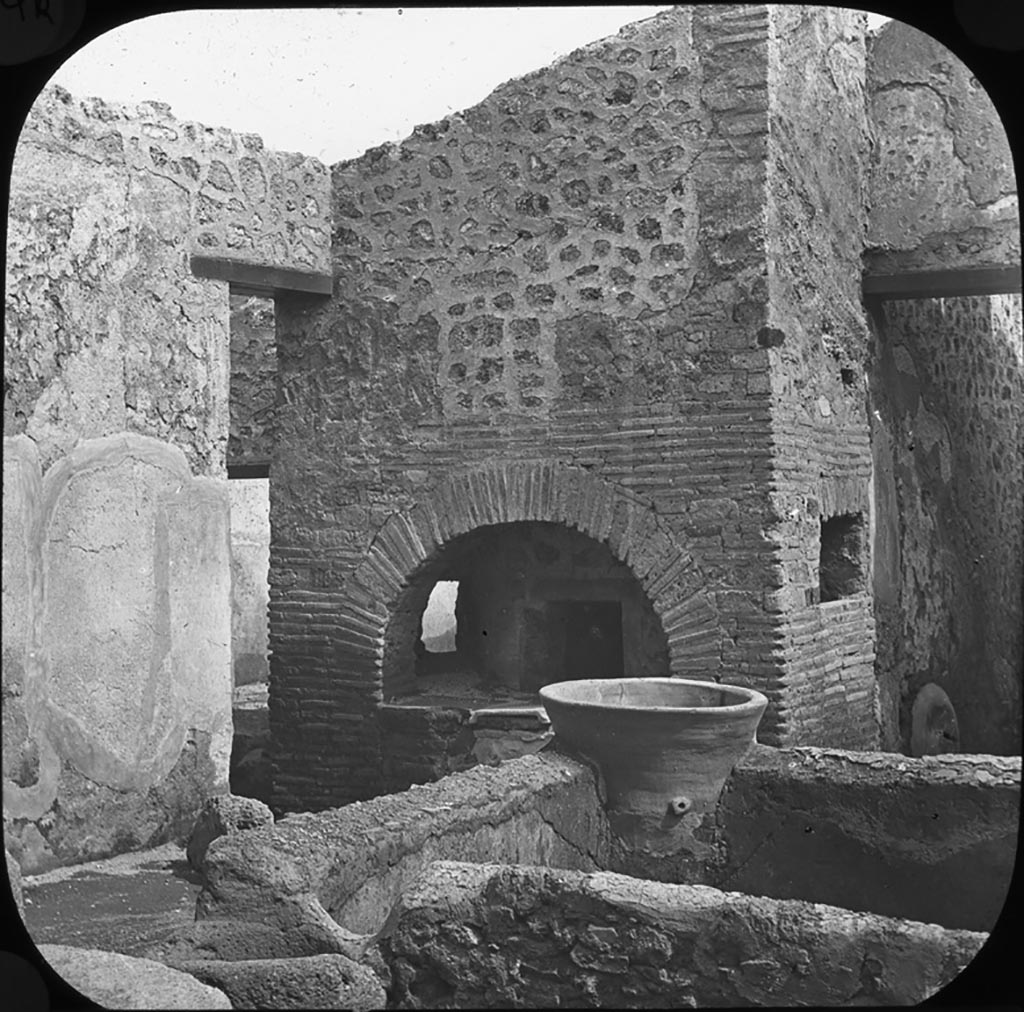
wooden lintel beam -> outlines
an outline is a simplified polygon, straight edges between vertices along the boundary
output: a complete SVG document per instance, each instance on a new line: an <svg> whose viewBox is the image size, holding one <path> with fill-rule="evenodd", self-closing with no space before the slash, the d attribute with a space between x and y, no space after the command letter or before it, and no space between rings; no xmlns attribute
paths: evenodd
<svg viewBox="0 0 1024 1012"><path fill-rule="evenodd" d="M1006 267L923 271L892 274L864 275L862 283L863 296L868 299L885 300L931 298L948 298L970 296L1020 293L1022 289L1020 266Z"/></svg>
<svg viewBox="0 0 1024 1012"><path fill-rule="evenodd" d="M297 292L318 295L331 295L333 288L333 275L316 272L265 266L227 259L193 255L190 258L190 267L193 274L198 277L229 282L234 290L241 294L272 296L292 292Z"/></svg>
<svg viewBox="0 0 1024 1012"><path fill-rule="evenodd" d="M229 479L239 479L268 478L270 473L270 461L258 461L260 462L227 463L227 475Z"/></svg>

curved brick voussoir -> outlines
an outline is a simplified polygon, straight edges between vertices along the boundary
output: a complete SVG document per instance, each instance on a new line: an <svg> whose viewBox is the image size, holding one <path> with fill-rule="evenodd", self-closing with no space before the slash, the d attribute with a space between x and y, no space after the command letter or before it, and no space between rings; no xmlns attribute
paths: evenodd
<svg viewBox="0 0 1024 1012"><path fill-rule="evenodd" d="M493 468L500 487L503 491L504 496L503 515L506 522L515 522L524 518L524 485L522 465L512 464L505 464Z"/></svg>
<svg viewBox="0 0 1024 1012"><path fill-rule="evenodd" d="M388 611L386 602L382 601L380 594L376 590L372 589L359 579L356 573L345 583L344 590L346 610L353 610L353 618L357 620L363 620L376 629L387 620Z"/></svg>
<svg viewBox="0 0 1024 1012"><path fill-rule="evenodd" d="M412 521L405 515L396 513L389 517L374 541L370 551L376 549L388 559L400 574L407 574L411 572L424 561L429 553Z"/></svg>
<svg viewBox="0 0 1024 1012"><path fill-rule="evenodd" d="M612 528L615 503L617 498L615 486L605 482L599 484L593 483L585 490L582 500L578 502L580 509L581 528L598 541L607 542ZM651 513L651 520L656 524L656 517Z"/></svg>
<svg viewBox="0 0 1024 1012"><path fill-rule="evenodd" d="M582 516L582 500L591 490L588 486L587 473L578 468L568 468L563 472L562 479L565 523L579 530L584 531L584 522Z"/></svg>
<svg viewBox="0 0 1024 1012"><path fill-rule="evenodd" d="M509 522L507 498L507 480L504 470L499 467L490 467L481 473L481 477L484 483L489 501L494 504L494 522L499 524Z"/></svg>
<svg viewBox="0 0 1024 1012"><path fill-rule="evenodd" d="M453 524L457 524L456 533L461 534L475 529L480 526L481 522L480 512L474 500L473 490L467 473L459 473L452 476L450 483L450 493L453 506Z"/></svg>
<svg viewBox="0 0 1024 1012"><path fill-rule="evenodd" d="M662 612L657 599L654 603L655 609L661 616L669 647L670 672L674 675L717 677L717 671L721 663L722 635L718 616L711 604L706 592L699 591L691 596L668 607Z"/></svg>
<svg viewBox="0 0 1024 1012"><path fill-rule="evenodd" d="M375 541L354 574L354 580L364 586L380 603L392 603L397 597L398 592L405 582L405 576L388 556L385 549Z"/></svg>
<svg viewBox="0 0 1024 1012"><path fill-rule="evenodd" d="M652 555L655 539L659 533L666 537L661 529L657 516L651 511L634 507L632 524L627 537L622 556L625 561L639 578L648 571L655 561Z"/></svg>
<svg viewBox="0 0 1024 1012"><path fill-rule="evenodd" d="M666 591L680 582L690 571L693 566L693 557L688 553L674 549L671 537L666 535L670 547L659 557L658 561L641 580L644 590L653 603Z"/></svg>
<svg viewBox="0 0 1024 1012"><path fill-rule="evenodd" d="M608 543L616 557L625 560L634 544L638 539L637 529L641 524L640 515L644 508L632 500L621 498L616 501L614 508L611 528L608 539Z"/></svg>
<svg viewBox="0 0 1024 1012"><path fill-rule="evenodd" d="M492 525L500 522L500 512L488 481L486 471L472 471L465 476L467 481L471 515L479 526Z"/></svg>
<svg viewBox="0 0 1024 1012"><path fill-rule="evenodd" d="M433 497L434 512L437 518L440 538L442 544L457 536L470 530L471 526L465 503L451 480L442 483L437 489Z"/></svg>
<svg viewBox="0 0 1024 1012"><path fill-rule="evenodd" d="M406 514L405 518L421 543L427 556L431 556L442 543L443 539L441 533L437 513L430 502L419 502Z"/></svg>
<svg viewBox="0 0 1024 1012"><path fill-rule="evenodd" d="M705 591L699 591L689 597L670 606L661 615L669 641L676 639L694 639L702 632L717 627L718 617Z"/></svg>
<svg viewBox="0 0 1024 1012"><path fill-rule="evenodd" d="M402 518L403 528L424 535L437 546L479 527L503 523L530 521L564 523L601 542L608 543L616 557L631 566L639 581L656 570L660 575L681 573L691 562L690 556L680 548L650 505L626 494L614 484L580 467L536 461L498 464L452 475L435 489L430 500L420 503ZM400 521L392 519L374 542L376 548L386 541L384 531Z"/></svg>
<svg viewBox="0 0 1024 1012"><path fill-rule="evenodd" d="M525 519L541 521L546 519L547 511L542 500L542 487L543 483L541 469L539 464L534 464L524 470L525 488Z"/></svg>
<svg viewBox="0 0 1024 1012"><path fill-rule="evenodd" d="M663 572L666 562L673 559L673 547L669 535L657 523L647 535L645 540L631 551L628 561L635 575L646 588L647 578L652 572L659 573Z"/></svg>

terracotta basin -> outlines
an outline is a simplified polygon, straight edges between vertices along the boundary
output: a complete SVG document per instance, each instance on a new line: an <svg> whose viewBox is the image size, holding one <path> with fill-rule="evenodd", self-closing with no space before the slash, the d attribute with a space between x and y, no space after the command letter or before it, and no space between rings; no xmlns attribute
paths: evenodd
<svg viewBox="0 0 1024 1012"><path fill-rule="evenodd" d="M637 820L665 830L684 819L694 829L704 811L713 808L734 765L750 747L768 700L758 691L732 685L663 677L577 680L550 684L539 691L557 738L598 765L602 774L608 812L628 817L625 825Z"/></svg>

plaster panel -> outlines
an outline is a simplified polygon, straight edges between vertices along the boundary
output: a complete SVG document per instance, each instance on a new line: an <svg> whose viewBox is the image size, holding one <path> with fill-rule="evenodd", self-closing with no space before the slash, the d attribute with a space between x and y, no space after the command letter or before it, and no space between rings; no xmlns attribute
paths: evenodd
<svg viewBox="0 0 1024 1012"><path fill-rule="evenodd" d="M200 727L223 736L225 719L230 725L230 694L227 613L227 508L225 492L215 486L195 489L181 452L144 437L120 436L86 443L48 473L44 481L46 533L43 548L45 603L42 627L47 673L47 701L51 731L76 769L97 782L124 789L143 787L166 775L177 759L189 728ZM221 740L214 750L226 777L228 744Z"/></svg>
<svg viewBox="0 0 1024 1012"><path fill-rule="evenodd" d="M232 661L235 685L267 680L269 671L268 656L268 578L270 533L269 520L269 479L233 479L227 484L231 503L231 543Z"/></svg>
<svg viewBox="0 0 1024 1012"><path fill-rule="evenodd" d="M3 655L3 793L5 814L10 818L36 818L43 814L53 801L57 791L58 759L47 738L44 704L45 680L40 658L39 624L42 607L42 566L39 542L39 531L42 485L36 446L25 436L4 439L3 468Z"/></svg>

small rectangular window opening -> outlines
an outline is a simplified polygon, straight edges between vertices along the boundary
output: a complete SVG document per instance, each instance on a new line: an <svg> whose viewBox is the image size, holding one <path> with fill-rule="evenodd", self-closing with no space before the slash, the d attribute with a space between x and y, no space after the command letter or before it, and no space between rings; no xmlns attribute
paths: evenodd
<svg viewBox="0 0 1024 1012"><path fill-rule="evenodd" d="M456 600L458 595L459 581L438 581L432 590L422 617L421 641L427 653L450 653L456 650L457 623L455 611Z"/></svg>
<svg viewBox="0 0 1024 1012"><path fill-rule="evenodd" d="M821 520L819 575L820 599L823 603L849 597L861 592L865 586L865 546L863 514L842 514Z"/></svg>

